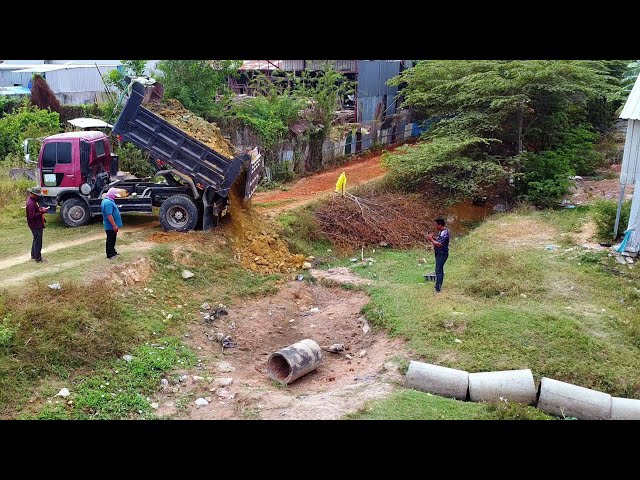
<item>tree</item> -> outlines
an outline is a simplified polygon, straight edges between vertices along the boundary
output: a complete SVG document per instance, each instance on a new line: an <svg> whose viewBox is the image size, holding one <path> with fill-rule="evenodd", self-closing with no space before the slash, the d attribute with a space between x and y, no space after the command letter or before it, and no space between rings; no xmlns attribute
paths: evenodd
<svg viewBox="0 0 640 480"><path fill-rule="evenodd" d="M236 74L243 61L238 60L167 60L158 63L159 72L155 76L164 84L164 97L178 99L186 108L203 117L222 117L229 103L231 92L228 86L228 76Z"/></svg>
<svg viewBox="0 0 640 480"><path fill-rule="evenodd" d="M640 59L632 62L628 63L622 79L623 91L626 98L631 91L640 72Z"/></svg>
<svg viewBox="0 0 640 480"><path fill-rule="evenodd" d="M41 76L37 74L33 76L31 92L31 103L40 109L44 110L48 109L54 112L60 113L61 106L50 87L48 85L45 79Z"/></svg>
<svg viewBox="0 0 640 480"><path fill-rule="evenodd" d="M109 86L114 88L120 92L123 92L126 88L125 79L126 75L131 77L138 76L142 76L146 67L148 60L121 60L122 65L120 68L112 70L107 74L103 76L104 82Z"/></svg>
<svg viewBox="0 0 640 480"><path fill-rule="evenodd" d="M613 100L620 97L615 85L619 82L610 75L604 63L595 61L421 61L413 68L403 72L388 83L395 85L406 81L404 92L405 104L416 108L426 115L444 117L435 128L442 133L464 133L500 140L502 147L512 154L520 153L525 149L542 150L555 147L559 130L567 129L584 118L587 100L603 97Z"/></svg>
<svg viewBox="0 0 640 480"><path fill-rule="evenodd" d="M540 172L528 172L530 181L536 182L537 194L553 184L550 195L555 199L565 191L568 185L559 178L577 168L574 152L581 152L582 167L596 164L582 151L593 147L595 118L599 118L599 130L606 121L611 122L611 114L620 98L620 61L481 61L422 61L388 82L392 85L404 84L404 105L410 106L420 114L438 119L427 137L480 138L493 141L485 144L485 153L504 159L503 165L511 165L512 173L519 174L526 163L529 168L540 168ZM547 167L556 161L558 155L571 157L568 167L550 171ZM556 155L545 155L541 158L522 156L525 152L536 153L556 151ZM589 112L595 105L599 110L596 115ZM560 150L570 142L572 148ZM574 144L579 140L583 145Z"/></svg>

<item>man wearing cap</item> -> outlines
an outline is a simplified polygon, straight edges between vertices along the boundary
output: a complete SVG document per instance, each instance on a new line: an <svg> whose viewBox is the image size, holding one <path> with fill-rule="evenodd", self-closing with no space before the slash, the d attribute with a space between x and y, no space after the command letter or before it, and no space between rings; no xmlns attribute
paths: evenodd
<svg viewBox="0 0 640 480"><path fill-rule="evenodd" d="M110 188L104 196L101 205L101 210L103 218L103 223L107 238L106 239L106 255L108 259L115 258L118 254L115 249L117 234L120 227L122 227L122 222L119 209L114 200L120 196L116 188Z"/></svg>
<svg viewBox="0 0 640 480"><path fill-rule="evenodd" d="M26 211L27 223L33 234L33 238L31 252L31 259L33 259L37 262L46 262L47 260L42 258L41 254L44 223L45 223L44 214L49 208L39 206L38 202L41 196L41 189L37 187L29 189L30 194L26 201Z"/></svg>

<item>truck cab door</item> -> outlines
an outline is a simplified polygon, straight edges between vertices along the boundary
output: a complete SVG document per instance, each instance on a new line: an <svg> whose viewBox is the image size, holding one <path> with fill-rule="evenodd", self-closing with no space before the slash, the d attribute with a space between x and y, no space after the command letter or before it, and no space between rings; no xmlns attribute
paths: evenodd
<svg viewBox="0 0 640 480"><path fill-rule="evenodd" d="M41 170L42 174L41 183L42 187L65 187L69 188L78 187L82 180L79 169L77 146L71 141L57 141L46 143L43 147L41 158Z"/></svg>

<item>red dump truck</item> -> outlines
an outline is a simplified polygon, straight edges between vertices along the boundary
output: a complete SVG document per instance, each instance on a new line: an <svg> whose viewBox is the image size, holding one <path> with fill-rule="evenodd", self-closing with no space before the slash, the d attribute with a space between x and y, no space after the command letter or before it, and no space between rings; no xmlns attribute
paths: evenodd
<svg viewBox="0 0 640 480"><path fill-rule="evenodd" d="M43 141L37 164L37 183L42 189L42 205L50 208L47 213L55 214L59 208L64 225L73 227L87 224L93 216L100 215L102 194L112 187L127 190L126 197L115 199L122 213L138 212L152 214L154 206L159 207L159 220L165 230L186 231L201 227L206 230L213 228L226 211L229 190L241 173L246 171L245 202L255 192L264 165L258 149L248 150L232 158L224 156L142 106L146 88L141 83L132 82L130 95L113 128L112 135L119 135L123 141L132 143L149 153L149 158L159 170L155 175L164 181L152 182L147 179L117 179L118 157L112 153L108 136L101 132L87 131L64 133L46 137Z"/></svg>

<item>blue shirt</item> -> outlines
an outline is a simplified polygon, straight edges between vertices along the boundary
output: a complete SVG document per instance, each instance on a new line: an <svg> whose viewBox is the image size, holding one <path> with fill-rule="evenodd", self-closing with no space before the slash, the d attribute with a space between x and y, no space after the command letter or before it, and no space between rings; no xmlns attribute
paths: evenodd
<svg viewBox="0 0 640 480"><path fill-rule="evenodd" d="M448 229L445 228L440 232L438 236L435 240L443 246L439 247L434 246L434 250L435 254L439 255L444 254L449 254L449 234Z"/></svg>
<svg viewBox="0 0 640 480"><path fill-rule="evenodd" d="M103 218L103 224L105 230L113 230L113 228L107 217L111 214L118 228L122 227L122 222L120 213L119 209L114 201L108 198L103 198L101 205L101 211Z"/></svg>

